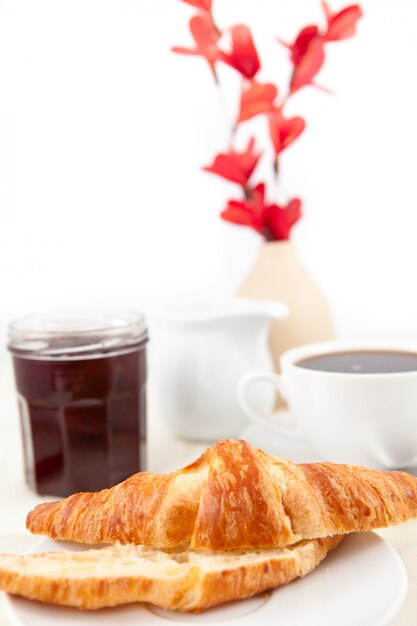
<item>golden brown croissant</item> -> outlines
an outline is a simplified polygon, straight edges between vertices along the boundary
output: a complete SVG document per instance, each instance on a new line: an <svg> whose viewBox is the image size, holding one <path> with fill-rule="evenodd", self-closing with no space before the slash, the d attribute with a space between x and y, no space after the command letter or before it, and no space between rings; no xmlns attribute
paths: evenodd
<svg viewBox="0 0 417 626"><path fill-rule="evenodd" d="M263 549L287 546L304 540L373 529L400 523L417 516L417 479L403 472L387 472L329 463L295 464L254 449L245 441L223 440L212 446L196 461L183 469L168 475L141 472L112 488L95 493L78 493L60 502L43 504L37 507L27 517L27 527L31 532L48 535L55 539L91 543L110 542L133 543L165 549L186 545L201 550Z"/></svg>

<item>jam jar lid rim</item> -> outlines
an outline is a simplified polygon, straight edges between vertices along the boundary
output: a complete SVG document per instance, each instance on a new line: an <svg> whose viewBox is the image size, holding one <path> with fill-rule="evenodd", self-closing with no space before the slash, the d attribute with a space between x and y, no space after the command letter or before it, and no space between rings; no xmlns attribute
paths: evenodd
<svg viewBox="0 0 417 626"><path fill-rule="evenodd" d="M57 356L64 354L75 357L79 355L95 352L118 350L145 342L148 336L144 315L136 312L130 311L74 310L69 311L30 315L13 320L8 326L8 348L11 352L22 355Z"/></svg>

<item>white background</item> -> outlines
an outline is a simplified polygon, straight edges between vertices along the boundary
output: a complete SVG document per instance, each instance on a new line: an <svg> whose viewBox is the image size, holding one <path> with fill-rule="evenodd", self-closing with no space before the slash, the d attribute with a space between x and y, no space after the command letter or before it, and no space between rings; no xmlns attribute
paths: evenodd
<svg viewBox="0 0 417 626"><path fill-rule="evenodd" d="M223 68L220 97L203 60L171 54L170 46L191 44L187 23L194 9L176 0L0 0L0 342L3 351L6 324L12 317L40 310L85 304L139 308L146 298L172 293L213 292L232 293L253 262L260 240L256 234L223 222L217 217L228 195L232 197L238 188L199 170L227 145L228 129L236 103L238 80L233 70ZM317 81L336 91L336 98L308 88L292 99L291 112L305 116L308 126L304 135L283 155L280 199L299 194L304 200L304 219L292 232L301 257L322 286L333 308L340 337L417 338L417 292L415 274L417 263L416 119L417 2L413 0L366 0L357 38L329 45L327 62ZM290 40L301 26L323 18L318 0L214 0L216 18L221 27L242 21L250 25L265 64L260 79L278 80L284 89L289 69L286 51L273 40L274 34ZM347 4L334 0L335 9Z"/></svg>

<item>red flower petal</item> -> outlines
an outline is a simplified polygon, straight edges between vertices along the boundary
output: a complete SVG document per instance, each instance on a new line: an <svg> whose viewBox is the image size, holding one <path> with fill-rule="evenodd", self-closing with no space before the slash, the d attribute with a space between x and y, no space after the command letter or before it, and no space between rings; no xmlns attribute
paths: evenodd
<svg viewBox="0 0 417 626"><path fill-rule="evenodd" d="M265 215L268 207L265 203L265 183L260 183L252 190L252 196L251 200L255 226L258 231L262 232L265 225Z"/></svg>
<svg viewBox="0 0 417 626"><path fill-rule="evenodd" d="M284 212L280 206L276 205L270 205L268 214L267 223L267 227L270 234L268 239L275 240L288 240L290 232L290 227L287 220Z"/></svg>
<svg viewBox="0 0 417 626"><path fill-rule="evenodd" d="M263 183L260 183L252 190L250 198L240 201L230 200L225 210L221 213L221 217L227 221L231 221L237 224L249 226L262 234L264 230L264 220L265 208L264 199L265 187Z"/></svg>
<svg viewBox="0 0 417 626"><path fill-rule="evenodd" d="M288 204L286 208L289 222L291 226L295 224L300 218L302 214L301 209L301 200L298 198L293 198Z"/></svg>
<svg viewBox="0 0 417 626"><path fill-rule="evenodd" d="M237 70L245 77L249 79L253 78L260 68L260 62L258 54L254 44L250 30L244 25L237 25L231 28L231 52L222 54L222 61Z"/></svg>
<svg viewBox="0 0 417 626"><path fill-rule="evenodd" d="M244 202L233 201L229 201L227 206L220 214L221 218L227 221L240 225L248 226L253 227L253 220L251 211L250 207L247 207Z"/></svg>
<svg viewBox="0 0 417 626"><path fill-rule="evenodd" d="M214 26L209 14L200 14L191 18L189 25L191 32L196 44L195 48L190 49L183 47L173 47L172 51L177 53L201 56L205 58L209 64L214 74L215 72L215 64L220 58L220 52L217 46L220 35Z"/></svg>
<svg viewBox="0 0 417 626"><path fill-rule="evenodd" d="M290 89L291 93L293 93L302 87L311 84L313 79L320 69L324 61L324 41L320 38L316 38L311 41L305 53L294 68L293 76L291 80Z"/></svg>
<svg viewBox="0 0 417 626"><path fill-rule="evenodd" d="M336 13L332 14L327 3L323 0L322 0L322 4L327 20L327 31L325 35L326 41L335 41L353 37L356 31L356 23L363 14L361 7L357 4L351 5Z"/></svg>
<svg viewBox="0 0 417 626"><path fill-rule="evenodd" d="M272 142L275 150L275 154L278 154L291 144L303 131L305 127L305 122L303 118L299 117L295 117L287 119L283 116L281 109L275 109L268 114L269 129Z"/></svg>
<svg viewBox="0 0 417 626"><path fill-rule="evenodd" d="M240 109L237 122L241 122L251 118L259 114L273 110L273 104L278 92L276 86L271 83L267 83L263 84L252 81L250 84L243 85L241 94Z"/></svg>
<svg viewBox="0 0 417 626"><path fill-rule="evenodd" d="M243 152L239 152L232 149L225 153L222 153L216 156L212 165L204 167L203 170L212 173L216 174L226 179L239 184L245 187L251 175L257 164L260 157L260 153L255 153L254 148L255 140L251 137L246 148Z"/></svg>
<svg viewBox="0 0 417 626"><path fill-rule="evenodd" d="M294 65L298 65L305 54L311 42L319 36L319 28L315 25L309 25L302 29L296 38L293 44L288 44L283 41L279 38L277 38L280 43L289 49L291 53L290 56L291 60Z"/></svg>
<svg viewBox="0 0 417 626"><path fill-rule="evenodd" d="M177 53L187 55L199 56L202 54L196 49L192 49L184 47L178 46L173 46L170 51Z"/></svg>
<svg viewBox="0 0 417 626"><path fill-rule="evenodd" d="M201 52L209 61L210 57L214 60L218 60L219 52L217 46L220 35L214 26L210 17L203 14L194 16L190 21L190 29L198 47Z"/></svg>
<svg viewBox="0 0 417 626"><path fill-rule="evenodd" d="M215 157L212 165L203 167L203 170L212 173L216 174L232 182L238 183L243 186L246 184L246 179L238 163L227 154L220 154Z"/></svg>
<svg viewBox="0 0 417 626"><path fill-rule="evenodd" d="M208 12L211 12L212 6L212 0L181 0L184 2L195 7Z"/></svg>
<svg viewBox="0 0 417 626"><path fill-rule="evenodd" d="M290 201L285 208L275 204L267 206L265 225L269 232L269 236L266 237L273 240L287 240L290 234L291 228L296 221L301 217L301 201L297 198Z"/></svg>

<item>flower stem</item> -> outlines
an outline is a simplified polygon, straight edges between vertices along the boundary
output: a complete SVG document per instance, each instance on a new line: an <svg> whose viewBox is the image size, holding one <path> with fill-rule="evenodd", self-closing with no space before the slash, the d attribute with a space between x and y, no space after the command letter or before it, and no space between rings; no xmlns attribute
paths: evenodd
<svg viewBox="0 0 417 626"><path fill-rule="evenodd" d="M210 15L211 22L213 26L213 27L217 33L217 34L221 36L222 35L222 31L218 26L214 19L213 12L212 12L208 15Z"/></svg>
<svg viewBox="0 0 417 626"><path fill-rule="evenodd" d="M252 188L248 185L242 187L244 195L246 200L251 200L253 196L253 192Z"/></svg>

